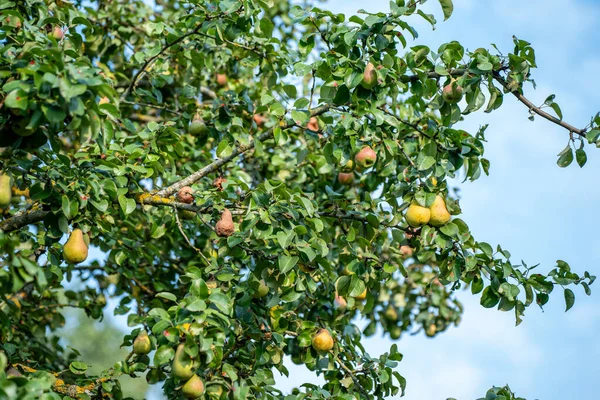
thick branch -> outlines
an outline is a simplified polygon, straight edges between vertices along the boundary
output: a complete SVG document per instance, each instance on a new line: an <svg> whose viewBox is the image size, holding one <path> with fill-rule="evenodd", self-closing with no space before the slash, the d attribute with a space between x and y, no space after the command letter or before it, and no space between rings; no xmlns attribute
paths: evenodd
<svg viewBox="0 0 600 400"><path fill-rule="evenodd" d="M23 211L19 212L10 218L0 221L0 231L3 231L5 233L20 229L21 227L41 221L50 212L39 208L34 208Z"/></svg>
<svg viewBox="0 0 600 400"><path fill-rule="evenodd" d="M229 156L217 160L208 165L189 176L163 189L156 193L157 196L164 198L171 196L180 189L185 186L189 186L211 173L217 170L222 166L233 160L238 156L255 147L255 141L251 141L249 144L237 146ZM310 113L310 117L320 115L328 111L332 106L328 105L324 105L313 109ZM274 128L271 128L259 136L255 139L262 142L273 137L273 132ZM287 122L287 123L280 125L281 129L288 129L296 125L292 122Z"/></svg>

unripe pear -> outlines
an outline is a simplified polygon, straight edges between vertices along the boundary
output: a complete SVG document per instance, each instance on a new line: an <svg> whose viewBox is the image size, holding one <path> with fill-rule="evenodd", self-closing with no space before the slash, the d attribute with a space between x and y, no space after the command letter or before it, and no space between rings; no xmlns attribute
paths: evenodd
<svg viewBox="0 0 600 400"><path fill-rule="evenodd" d="M400 327L398 326L392 326L389 330L390 338L395 340L400 338L402 332Z"/></svg>
<svg viewBox="0 0 600 400"><path fill-rule="evenodd" d="M88 247L84 238L83 232L79 229L74 229L69 238L63 247L63 256L66 262L73 264L81 263L87 259L88 253Z"/></svg>
<svg viewBox="0 0 600 400"><path fill-rule="evenodd" d="M264 297L268 294L270 290L268 285L266 284L264 280L259 281L259 285L256 292L255 293L255 297L259 298L263 298Z"/></svg>
<svg viewBox="0 0 600 400"><path fill-rule="evenodd" d="M151 350L151 342L149 336L145 330L141 330L137 336L134 340L133 345L133 351L135 354L142 355L148 354Z"/></svg>
<svg viewBox="0 0 600 400"><path fill-rule="evenodd" d="M192 188L188 186L183 186L177 193L177 198L179 202L190 204L194 202L193 192Z"/></svg>
<svg viewBox="0 0 600 400"><path fill-rule="evenodd" d="M372 89L377 83L377 75L376 70L373 64L369 62L365 68L364 71L363 75L362 86L367 89Z"/></svg>
<svg viewBox="0 0 600 400"><path fill-rule="evenodd" d="M398 320L398 313L396 309L394 307L390 306L385 310L384 314L384 318L389 321L391 321L393 322Z"/></svg>
<svg viewBox="0 0 600 400"><path fill-rule="evenodd" d="M338 181L343 185L351 185L354 179L354 175L351 171L351 173L346 173L340 172L338 175Z"/></svg>
<svg viewBox="0 0 600 400"><path fill-rule="evenodd" d="M446 207L444 199L439 195L438 195L433 203L430 207L430 213L431 215L430 219L429 224L436 227L440 227L446 224L450 221L451 217Z"/></svg>
<svg viewBox="0 0 600 400"><path fill-rule="evenodd" d="M54 39L59 40L63 39L64 35L64 33L62 29L57 25L58 26L54 26L51 32L51 35Z"/></svg>
<svg viewBox="0 0 600 400"><path fill-rule="evenodd" d="M367 169L373 166L377 159L377 155L375 151L370 147L366 146L359 151L356 155L355 158L356 165L362 169Z"/></svg>
<svg viewBox="0 0 600 400"><path fill-rule="evenodd" d="M430 219L431 215L430 209L425 207L419 206L421 205L417 204L414 200L408 208L405 216L407 223L413 227L419 227L428 223Z"/></svg>
<svg viewBox="0 0 600 400"><path fill-rule="evenodd" d="M197 136L205 134L208 130L204 122L201 118L197 117L195 117L190 124L188 128L188 133L192 135Z"/></svg>
<svg viewBox="0 0 600 400"><path fill-rule="evenodd" d="M184 344L179 344L176 350L172 365L172 371L171 373L173 377L179 380L185 380L190 379L194 375L193 368L193 361L189 355L185 352L184 348Z"/></svg>
<svg viewBox="0 0 600 400"><path fill-rule="evenodd" d="M450 104L454 104L459 103L463 96L463 88L454 81L443 88L442 96L445 102Z"/></svg>
<svg viewBox="0 0 600 400"><path fill-rule="evenodd" d="M357 296L353 297L357 300L362 301L366 299L367 295L367 290L365 287L365 289L362 293Z"/></svg>
<svg viewBox="0 0 600 400"><path fill-rule="evenodd" d="M221 73L216 75L216 81L219 86L225 86L227 83L227 75L223 73Z"/></svg>
<svg viewBox="0 0 600 400"><path fill-rule="evenodd" d="M6 208L10 204L12 196L12 177L4 174L0 174L0 208Z"/></svg>
<svg viewBox="0 0 600 400"><path fill-rule="evenodd" d="M225 237L231 236L234 232L234 226L231 213L228 209L224 209L223 214L222 212L221 218L217 223L215 227L216 232L218 236Z"/></svg>
<svg viewBox="0 0 600 400"><path fill-rule="evenodd" d="M187 399L197 399L201 397L204 392L204 385L200 377L199 378L195 373L183 386L181 390L183 395Z"/></svg>
<svg viewBox="0 0 600 400"><path fill-rule="evenodd" d="M325 352L330 350L333 348L334 342L332 337L328 330L324 329L320 329L317 334L314 335L312 339L312 345L315 350Z"/></svg>

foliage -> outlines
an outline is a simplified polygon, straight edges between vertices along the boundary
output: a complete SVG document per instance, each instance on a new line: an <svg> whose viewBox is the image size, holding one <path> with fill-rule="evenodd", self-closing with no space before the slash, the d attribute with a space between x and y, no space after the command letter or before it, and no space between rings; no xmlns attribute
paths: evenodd
<svg viewBox="0 0 600 400"><path fill-rule="evenodd" d="M474 181L490 171L490 163L484 156L486 126L473 133L460 128L461 121L473 112L498 110L507 94L519 98L532 112L570 130L569 143L557 163L567 167L575 157L581 167L586 163L585 144L598 144L600 113L582 130L565 123L553 95L540 107L529 104L522 91L536 65L534 50L528 42L515 38L512 53L480 48L470 51L453 41L434 49L414 42L418 34L409 23L420 17L435 25L437 19L420 8L425 1L390 1L390 13L362 13L348 18L313 5L295 6L286 1L260 0L158 0L152 7L141 1L4 1L0 7L0 137L2 174L13 176L12 201L0 220L2 257L0 273L0 392L6 398L120 397L119 376L143 376L151 384L160 383L170 398L179 398L183 383L170 375L176 348L180 343L206 387L206 398L313 398L342 399L380 398L402 394L406 385L396 344L377 358L366 353L360 341L380 328L395 339L407 332L436 336L460 321L462 309L453 292L466 287L481 298L481 306L514 312L518 325L530 304L545 305L556 286L563 290L568 310L574 303L573 285L581 285L588 295L594 276L575 273L561 260L549 274L534 273L535 267L511 262L509 250L476 240L460 216L459 200L450 196L449 177ZM86 365L45 333L64 325L63 307L79 307L93 318L102 319L107 295L120 299L115 314L126 315L132 330L122 341L130 347L141 329L148 330L154 353L130 355L98 375L88 374ZM325 386L303 385L286 397L275 388L275 370L285 374L284 357L324 375ZM412 202L429 208L440 193L454 219L442 226L409 227L402 214ZM107 258L76 265L65 263L62 250L66 235L78 227ZM354 184L342 186L336 177L366 145L377 154L374 166L354 172ZM318 330L327 329L335 340L332 351L319 352L310 343ZM226 208L233 213L234 233L215 233L215 225ZM511 398L510 390L493 388L486 398ZM194 193L191 204L175 194L188 185ZM86 283L80 291L64 288L76 276ZM452 1L440 0L444 19L452 16ZM377 81L364 80L367 64L372 62ZM369 322L363 332L353 323L359 316Z"/></svg>

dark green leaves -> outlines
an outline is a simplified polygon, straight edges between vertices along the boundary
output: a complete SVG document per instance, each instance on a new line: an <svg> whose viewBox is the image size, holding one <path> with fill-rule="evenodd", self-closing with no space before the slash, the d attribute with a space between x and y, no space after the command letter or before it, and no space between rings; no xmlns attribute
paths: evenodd
<svg viewBox="0 0 600 400"><path fill-rule="evenodd" d="M564 311L568 311L574 304L575 300L575 296L572 290L567 288L565 288L564 291L564 295L566 306L566 310Z"/></svg>
<svg viewBox="0 0 600 400"><path fill-rule="evenodd" d="M573 153L573 151L569 144L558 155L559 159L558 157L557 163L559 167L563 168L569 166L572 162L574 158Z"/></svg>
<svg viewBox="0 0 600 400"><path fill-rule="evenodd" d="M454 9L452 0L439 0L440 4L441 4L443 13L444 15L444 19L447 20L452 14Z"/></svg>

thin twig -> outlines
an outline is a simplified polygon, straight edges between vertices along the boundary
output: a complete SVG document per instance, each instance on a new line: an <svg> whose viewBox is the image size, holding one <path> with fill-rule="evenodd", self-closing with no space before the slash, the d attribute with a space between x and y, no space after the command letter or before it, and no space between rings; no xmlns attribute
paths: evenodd
<svg viewBox="0 0 600 400"><path fill-rule="evenodd" d="M364 395L368 398L369 398L373 397L369 395L369 394L360 383L352 370L347 367L339 357L336 357L336 360L342 368L345 371L350 375L354 383L361 392Z"/></svg>
<svg viewBox="0 0 600 400"><path fill-rule="evenodd" d="M207 267L211 265L209 261L204 255L201 250L195 247L191 242L189 238L185 232L179 218L178 211L177 207L173 206L174 213L176 221L178 227L180 232L190 247L194 249L197 253L198 252L207 265Z"/></svg>

